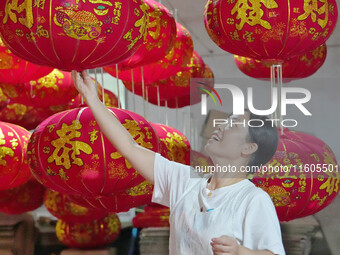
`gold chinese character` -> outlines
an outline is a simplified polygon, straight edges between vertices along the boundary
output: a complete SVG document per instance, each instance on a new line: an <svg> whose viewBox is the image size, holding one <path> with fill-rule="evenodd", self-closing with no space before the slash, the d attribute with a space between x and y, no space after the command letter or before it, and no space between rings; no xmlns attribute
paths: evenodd
<svg viewBox="0 0 340 255"><path fill-rule="evenodd" d="M34 23L33 16L32 0L24 0L19 6L18 1L20 0L7 0L7 2L5 6L5 15L3 20L3 24L5 24L8 22L8 18L9 18L13 21L11 22L17 23L17 21L28 28L32 28ZM25 16L23 16L23 13L25 13Z"/></svg>
<svg viewBox="0 0 340 255"><path fill-rule="evenodd" d="M5 137L1 128L0 129L0 164L1 166L5 166L7 165L7 161L3 159L6 155L12 157L14 156L14 152L11 148L3 146L7 142L4 139Z"/></svg>
<svg viewBox="0 0 340 255"><path fill-rule="evenodd" d="M239 24L236 24L236 28L240 30L242 29L245 23L246 23L251 26L260 25L265 28L267 29L271 29L271 24L267 21L262 19L264 12L261 8L261 2L266 8L271 9L278 8L278 4L273 0L238 0L237 2L231 11L232 16L233 15L237 12L236 20L237 19L241 20ZM249 4L250 1L250 6Z"/></svg>
<svg viewBox="0 0 340 255"><path fill-rule="evenodd" d="M74 120L70 126L64 123L62 124L62 128L56 131L56 132L59 137L51 142L51 145L55 148L51 156L47 159L48 163L56 162L54 163L59 166L61 165L65 167L65 169L70 169L72 164L80 166L84 164L82 159L75 156L80 155L81 151L87 154L91 154L92 150L91 146L84 142L73 140L72 139L81 137L81 131L76 131L82 128L81 122ZM71 163L70 157L73 161Z"/></svg>
<svg viewBox="0 0 340 255"><path fill-rule="evenodd" d="M303 9L304 9L304 13L298 17L298 20L305 20L310 16L313 22L317 21L321 28L325 28L328 22L329 12L329 7L328 0L304 0L304 4ZM317 19L317 15L323 15L324 13L324 20L319 17ZM318 4L319 2L324 4L320 7L319 9Z"/></svg>

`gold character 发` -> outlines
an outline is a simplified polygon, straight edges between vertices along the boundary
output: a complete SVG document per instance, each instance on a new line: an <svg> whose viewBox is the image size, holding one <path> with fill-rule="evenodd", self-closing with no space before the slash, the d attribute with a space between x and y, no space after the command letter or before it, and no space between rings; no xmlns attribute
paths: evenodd
<svg viewBox="0 0 340 255"><path fill-rule="evenodd" d="M62 128L56 131L56 132L59 137L51 142L51 145L55 148L51 156L47 159L48 163L56 162L54 163L58 166L62 165L66 169L70 169L72 164L80 166L84 164L82 159L75 156L80 155L81 151L87 154L91 154L92 150L91 146L86 143L81 141L73 140L72 139L81 137L81 131L76 131L82 128L81 122L74 120L70 126L64 123L62 124ZM71 163L70 157L73 161Z"/></svg>
<svg viewBox="0 0 340 255"><path fill-rule="evenodd" d="M328 22L329 12L329 7L328 0L304 0L304 5L303 7L304 13L298 17L298 20L305 20L310 16L313 22L315 23L317 21L321 28L325 28ZM324 19L319 18L317 19L317 15L323 15L324 13ZM324 4L320 7L319 9L318 4L319 2Z"/></svg>
<svg viewBox="0 0 340 255"><path fill-rule="evenodd" d="M233 15L237 12L237 14L236 19L240 19L241 20L239 24L236 24L236 29L241 30L246 23L250 25L251 26L260 25L268 30L271 29L271 24L267 21L262 19L264 12L261 8L261 2L266 8L271 9L278 8L278 4L273 0L238 0L237 2L231 11L232 16Z"/></svg>

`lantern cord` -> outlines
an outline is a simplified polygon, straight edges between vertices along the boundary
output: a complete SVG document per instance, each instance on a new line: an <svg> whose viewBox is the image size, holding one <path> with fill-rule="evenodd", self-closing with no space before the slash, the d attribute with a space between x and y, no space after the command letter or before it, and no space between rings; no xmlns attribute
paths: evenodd
<svg viewBox="0 0 340 255"><path fill-rule="evenodd" d="M102 93L102 100L104 104L106 104L105 99L105 92L104 77L104 72L103 68L100 68L101 73L101 77Z"/></svg>
<svg viewBox="0 0 340 255"><path fill-rule="evenodd" d="M280 119L280 123L281 135L283 135L282 117L282 104L281 100L282 96L282 64L280 64L279 66L278 64L277 73L278 80L279 94L279 107Z"/></svg>
<svg viewBox="0 0 340 255"><path fill-rule="evenodd" d="M131 69L131 78L132 86L133 100L133 112L134 112L136 111L135 106L135 97L136 99L135 94L134 80L134 76L133 69Z"/></svg>
<svg viewBox="0 0 340 255"><path fill-rule="evenodd" d="M175 100L176 98L176 111L175 109L176 113L176 128L178 128L178 121L179 123L178 116L178 99L176 96Z"/></svg>
<svg viewBox="0 0 340 255"><path fill-rule="evenodd" d="M276 65L271 65L271 106L273 102L273 91L275 87L277 88L277 92L276 96L278 97L279 111L276 109L274 114L276 123L278 119L278 115L277 117L278 113L280 116L279 120L280 122L279 127L280 125L281 134L283 134L282 119L283 121L282 114L282 105L281 101L282 89L282 81L283 83L282 74L282 65L281 63ZM272 119L272 115L271 113L271 117Z"/></svg>
<svg viewBox="0 0 340 255"><path fill-rule="evenodd" d="M156 89L157 87L157 100L158 110L159 120L161 118L160 105L160 96L159 89L159 85L158 83Z"/></svg>
<svg viewBox="0 0 340 255"><path fill-rule="evenodd" d="M158 0L158 3L161 4L162 4L162 0Z"/></svg>
<svg viewBox="0 0 340 255"><path fill-rule="evenodd" d="M116 82L117 90L118 104L118 108L121 108L120 97L119 81L118 66L118 64L116 64Z"/></svg>
<svg viewBox="0 0 340 255"><path fill-rule="evenodd" d="M174 17L176 23L178 20L178 11L176 7L174 10Z"/></svg>
<svg viewBox="0 0 340 255"><path fill-rule="evenodd" d="M270 89L271 87L270 96L270 104L272 107L273 103L273 93L274 81L275 75L274 71L274 67L275 66L271 65L271 70L270 68L271 76L270 74L271 80L271 84ZM271 115L270 116L272 120L273 118L273 113L271 113Z"/></svg>
<svg viewBox="0 0 340 255"><path fill-rule="evenodd" d="M144 76L144 70L142 65L141 68L141 75L142 85L142 89L143 105L143 116L145 117L146 112L145 107L146 109L145 98L145 91Z"/></svg>
<svg viewBox="0 0 340 255"><path fill-rule="evenodd" d="M95 79L94 77L95 81L95 84L98 84L97 69L97 68L94 69ZM98 90L97 88L97 92L98 94ZM103 101L102 101L103 103L105 102Z"/></svg>
<svg viewBox="0 0 340 255"><path fill-rule="evenodd" d="M166 99L165 101L165 105L166 109L164 110L166 110L165 115L165 123L168 127L168 107L167 109L168 105L168 101Z"/></svg>
<svg viewBox="0 0 340 255"><path fill-rule="evenodd" d="M189 129L190 131L190 136L192 143L191 145L194 150L196 146L195 131L195 125L193 125L193 121L194 121L192 113L190 113L190 125L189 123L190 127Z"/></svg>
<svg viewBox="0 0 340 255"><path fill-rule="evenodd" d="M145 89L146 89L145 93L146 91L146 102L148 102L148 87L147 85ZM145 119L147 119L148 109L148 103L146 106Z"/></svg>

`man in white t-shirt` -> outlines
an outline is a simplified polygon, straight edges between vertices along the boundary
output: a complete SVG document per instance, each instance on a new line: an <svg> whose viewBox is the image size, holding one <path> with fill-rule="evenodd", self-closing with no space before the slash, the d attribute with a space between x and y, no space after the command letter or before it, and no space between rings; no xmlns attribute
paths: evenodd
<svg viewBox="0 0 340 255"><path fill-rule="evenodd" d="M268 162L275 153L278 142L278 133L276 128L270 126L271 122L265 121L263 127L247 127L248 120L265 119L264 117L254 115L247 111L243 116L230 116L229 123L233 122L233 125L220 125L208 142L205 148L215 166L233 166L237 171L215 172L205 177L201 176L188 166L167 160L160 155L138 145L127 131L98 98L97 91L93 82L86 72L79 73L72 71L75 86L85 99L102 131L115 147L131 164L141 175L155 186L152 201L170 207L170 254L183 255L257 255L286 255L282 243L280 227L274 206L268 194L261 189L254 186L246 177L246 173L240 169L246 166L259 166Z"/></svg>

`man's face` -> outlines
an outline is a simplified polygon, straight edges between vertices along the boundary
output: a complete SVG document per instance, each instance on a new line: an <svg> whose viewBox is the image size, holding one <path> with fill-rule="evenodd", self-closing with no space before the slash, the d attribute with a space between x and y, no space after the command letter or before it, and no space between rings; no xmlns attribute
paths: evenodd
<svg viewBox="0 0 340 255"><path fill-rule="evenodd" d="M240 157L244 148L247 144L248 127L247 123L249 119L249 113L247 112L243 115L232 115L228 118L228 122L229 123L217 126L211 137L206 144L205 149L209 156L213 158L218 157L234 160Z"/></svg>

